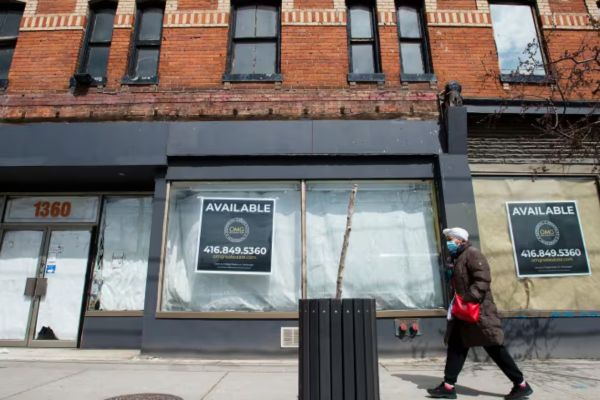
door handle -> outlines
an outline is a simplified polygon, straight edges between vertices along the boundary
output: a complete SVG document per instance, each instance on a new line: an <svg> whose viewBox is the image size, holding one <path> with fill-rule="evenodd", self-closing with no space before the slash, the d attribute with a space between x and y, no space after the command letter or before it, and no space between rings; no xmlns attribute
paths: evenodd
<svg viewBox="0 0 600 400"><path fill-rule="evenodd" d="M47 291L47 278L37 278L34 295L42 297L46 295Z"/></svg>
<svg viewBox="0 0 600 400"><path fill-rule="evenodd" d="M26 281L24 293L25 296L32 297L35 295L36 284L37 282L37 278L27 278Z"/></svg>

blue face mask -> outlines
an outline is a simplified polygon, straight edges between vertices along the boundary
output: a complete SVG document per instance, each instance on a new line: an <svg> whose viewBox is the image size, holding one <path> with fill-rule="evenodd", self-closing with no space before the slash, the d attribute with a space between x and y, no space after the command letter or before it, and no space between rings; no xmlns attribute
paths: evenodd
<svg viewBox="0 0 600 400"><path fill-rule="evenodd" d="M456 255L458 251L459 247L454 241L447 241L447 247L451 255Z"/></svg>

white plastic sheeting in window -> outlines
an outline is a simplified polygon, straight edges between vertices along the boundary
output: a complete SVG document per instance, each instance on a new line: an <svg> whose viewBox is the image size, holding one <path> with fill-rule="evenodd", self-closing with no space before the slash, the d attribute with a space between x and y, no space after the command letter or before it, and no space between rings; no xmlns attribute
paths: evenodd
<svg viewBox="0 0 600 400"><path fill-rule="evenodd" d="M432 188L430 183L376 182L358 182L358 190L347 256L343 289L343 298L375 297L379 310L427 309L443 307L443 291L441 286L439 252L437 246L432 200ZM330 298L335 296L337 272L346 222L348 202L351 189L351 182L324 182L308 184L307 213L307 236L308 294L310 298Z"/></svg>
<svg viewBox="0 0 600 400"><path fill-rule="evenodd" d="M91 231L71 231L53 230L51 235L44 276L47 280L47 293L41 299L36 324L36 338L49 339L43 328L50 328L52 332L52 339L73 341L77 339L82 305L82 299L89 254Z"/></svg>
<svg viewBox="0 0 600 400"><path fill-rule="evenodd" d="M0 249L0 340L25 340L31 305L31 298L24 295L26 279L35 277L39 261L40 249L44 235L44 231L8 231L4 233Z"/></svg>
<svg viewBox="0 0 600 400"><path fill-rule="evenodd" d="M231 183L203 183L174 186L171 192L162 303L161 311L296 311L300 288L300 192L298 183ZM225 274L200 274L195 272L197 258L201 200L202 196L224 198L262 198L275 199L276 205L275 210L271 273L267 275Z"/></svg>
<svg viewBox="0 0 600 400"><path fill-rule="evenodd" d="M151 227L152 197L107 197L105 201L100 229L89 308L93 310L117 311L136 310L143 310L144 304Z"/></svg>

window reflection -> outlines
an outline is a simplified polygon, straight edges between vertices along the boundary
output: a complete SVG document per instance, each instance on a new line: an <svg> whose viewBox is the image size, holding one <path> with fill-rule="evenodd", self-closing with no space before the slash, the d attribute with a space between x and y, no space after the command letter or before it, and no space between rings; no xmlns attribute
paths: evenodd
<svg viewBox="0 0 600 400"><path fill-rule="evenodd" d="M403 79L414 79L418 76L424 76L432 71L428 56L426 31L426 23L424 18L423 5L421 1L404 1L397 6L398 28Z"/></svg>
<svg viewBox="0 0 600 400"><path fill-rule="evenodd" d="M495 40L498 53L501 74L512 74L544 76L545 72L540 45L531 7L526 5L502 4L491 4L490 6Z"/></svg>

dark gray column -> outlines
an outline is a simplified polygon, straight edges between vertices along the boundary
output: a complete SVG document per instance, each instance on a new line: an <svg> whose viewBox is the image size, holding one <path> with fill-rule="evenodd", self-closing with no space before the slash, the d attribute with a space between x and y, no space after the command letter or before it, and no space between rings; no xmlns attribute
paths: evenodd
<svg viewBox="0 0 600 400"><path fill-rule="evenodd" d="M443 227L462 227L470 233L470 240L475 246L479 246L479 238L474 195L471 176L466 155L452 155L444 154L439 157L438 171L440 184L439 192L442 215L440 216Z"/></svg>
<svg viewBox="0 0 600 400"><path fill-rule="evenodd" d="M448 144L447 145L447 152L450 154L460 154L467 155L467 135L468 131L467 126L467 111L466 107L458 106L446 108L446 128Z"/></svg>
<svg viewBox="0 0 600 400"><path fill-rule="evenodd" d="M162 246L163 223L164 219L167 185L164 173L155 178L155 188L153 200L152 227L151 225L150 245L145 297L142 338L142 351L144 348L144 343L148 340L148 336L152 334L152 327L154 323L157 304L159 295L158 291L160 271L160 261Z"/></svg>

